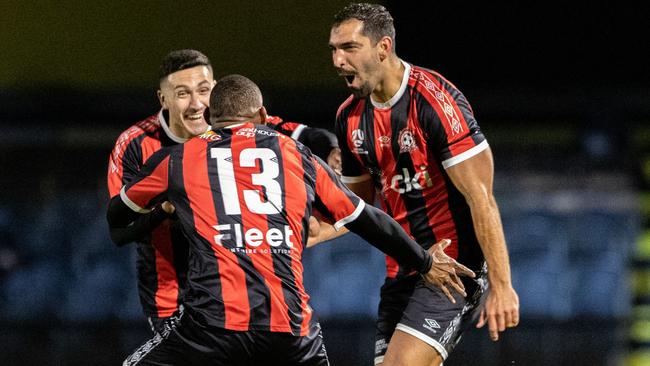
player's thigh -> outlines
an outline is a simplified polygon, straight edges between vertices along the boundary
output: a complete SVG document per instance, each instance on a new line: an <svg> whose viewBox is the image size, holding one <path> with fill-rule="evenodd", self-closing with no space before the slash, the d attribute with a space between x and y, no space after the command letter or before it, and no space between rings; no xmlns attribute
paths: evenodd
<svg viewBox="0 0 650 366"><path fill-rule="evenodd" d="M442 364L443 360L442 356L428 344L416 337L412 335L396 329L393 335L387 351L383 361L382 366L437 366Z"/></svg>
<svg viewBox="0 0 650 366"><path fill-rule="evenodd" d="M374 361L375 365L382 363L389 343L397 325L401 319L412 295L420 276L407 276L409 277L387 278L381 289L380 301L378 309L378 315L376 323L375 344L375 356Z"/></svg>

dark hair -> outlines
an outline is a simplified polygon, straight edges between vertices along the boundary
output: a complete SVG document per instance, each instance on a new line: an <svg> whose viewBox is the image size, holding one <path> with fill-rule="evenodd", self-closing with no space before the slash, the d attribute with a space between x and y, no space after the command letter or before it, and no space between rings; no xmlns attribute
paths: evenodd
<svg viewBox="0 0 650 366"><path fill-rule="evenodd" d="M262 107L262 95L258 86L251 80L241 75L233 74L224 77L218 80L210 95L210 116L222 120L239 119L235 117L250 117L250 114L258 110Z"/></svg>
<svg viewBox="0 0 650 366"><path fill-rule="evenodd" d="M212 67L209 58L199 51L191 49L183 49L181 50L176 50L169 53L164 57L159 70L159 79L161 80L175 72L198 66L207 66L212 72Z"/></svg>
<svg viewBox="0 0 650 366"><path fill-rule="evenodd" d="M339 25L345 21L352 19L356 19L363 22L362 34L370 38L375 43L379 41L382 37L387 36L391 38L395 43L395 30L392 16L384 6L378 4L360 3L351 3L344 8L334 16L334 22L333 27Z"/></svg>

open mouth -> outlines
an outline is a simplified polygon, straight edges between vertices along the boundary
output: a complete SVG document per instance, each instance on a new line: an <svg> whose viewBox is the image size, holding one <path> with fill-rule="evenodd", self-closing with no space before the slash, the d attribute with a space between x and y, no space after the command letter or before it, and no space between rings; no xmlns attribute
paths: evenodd
<svg viewBox="0 0 650 366"><path fill-rule="evenodd" d="M203 115L202 113L198 113L196 114L187 115L186 114L185 119L192 121L200 121L203 119Z"/></svg>
<svg viewBox="0 0 650 366"><path fill-rule="evenodd" d="M353 75L344 75L344 77L348 84L352 84L355 78L355 76Z"/></svg>

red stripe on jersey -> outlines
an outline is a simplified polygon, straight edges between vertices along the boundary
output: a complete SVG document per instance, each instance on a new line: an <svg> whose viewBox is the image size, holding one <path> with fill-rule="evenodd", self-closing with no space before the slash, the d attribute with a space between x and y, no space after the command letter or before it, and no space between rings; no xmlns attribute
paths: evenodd
<svg viewBox="0 0 650 366"><path fill-rule="evenodd" d="M416 89L429 103L435 110L441 121L441 123L445 130L451 155L455 156L467 150L466 144L455 145L454 143L460 139L466 137L469 132L468 124L462 112L454 99L444 87L439 80L426 70L413 66L411 74L411 79L408 84L416 85Z"/></svg>
<svg viewBox="0 0 650 366"><path fill-rule="evenodd" d="M256 167L248 167L240 161L241 153L245 149L257 147L254 138L233 134L231 146L233 161L235 178L241 211L242 229L244 233L251 229L256 229L264 233L269 231L267 215L251 212L245 200L244 191L259 191L259 201L264 202L267 200L262 195L262 187L252 183L253 175L262 173L262 164L259 160L255 162ZM263 238L261 243L257 248L259 253L250 255L250 259L258 273L264 278L264 282L270 293L270 331L291 332L290 320L288 316L288 307L285 301L282 286L282 281L275 275L271 247Z"/></svg>
<svg viewBox="0 0 650 366"><path fill-rule="evenodd" d="M410 115L407 122L409 130L413 131L416 140L423 145L423 149L414 149L410 154L414 169L418 170L421 167L426 167L426 170L420 170L421 173L426 173L430 179L425 180L420 184L423 188L422 193L423 200L426 202L438 202L438 205L429 207L426 211L428 222L428 226L433 229L434 234L437 239L449 239L453 242L446 248L445 252L453 258L457 258L458 250L458 237L449 206L448 201L448 193L444 178L437 165L428 163L438 160L427 146L428 142L421 127L418 116L417 103L416 99L412 97L411 104ZM431 181L431 188L426 184ZM420 243L423 244L434 244L432 243Z"/></svg>
<svg viewBox="0 0 650 366"><path fill-rule="evenodd" d="M107 179L109 195L113 197L118 194L123 185L123 160L126 149L133 140L148 132L153 133L159 127L158 116L157 114L135 124L120 134L110 155L109 159ZM138 166L142 166L147 159L156 151L160 148L160 141L146 136L140 144L143 151L142 161L138 162ZM145 154L144 151L148 151L149 143L153 149L150 153Z"/></svg>
<svg viewBox="0 0 650 366"><path fill-rule="evenodd" d="M178 297L178 286L176 270L173 263L174 259L173 249L171 239L170 224L170 220L165 220L161 225L152 231L152 238L151 242L155 251L155 263L158 282L157 290L155 294L155 302L159 317L167 317L172 316L177 307Z"/></svg>
<svg viewBox="0 0 650 366"><path fill-rule="evenodd" d="M156 152L161 149L161 143L160 139L154 138L150 136L146 136L143 140L141 144L142 154L142 161L141 166Z"/></svg>
<svg viewBox="0 0 650 366"><path fill-rule="evenodd" d="M168 154L153 170L152 172L141 180L136 182L133 186L130 186L126 194L131 201L142 208L146 208L151 200L161 193L166 191L168 187L168 176L170 156Z"/></svg>
<svg viewBox="0 0 650 366"><path fill-rule="evenodd" d="M450 209L448 192L443 175L436 164L428 164L428 173L433 186L423 191L423 197L426 202L437 202L437 205L429 205L426 211L429 227L431 227L437 239L450 239L451 243L445 250L446 254L455 259L458 257L458 235L454 221ZM435 161L435 156L429 156L429 161Z"/></svg>
<svg viewBox="0 0 650 366"><path fill-rule="evenodd" d="M214 236L220 233L212 227L219 224L214 204L205 204L205 202L214 202L207 169L207 144L205 140L194 139L184 144L183 163L183 175L184 185L192 212L197 233L210 243L215 255L218 264L222 295L225 311L225 328L235 330L248 330L250 317L248 296L239 296L241 289L247 288L245 272L239 265L236 255L220 245L215 243Z"/></svg>
<svg viewBox="0 0 650 366"><path fill-rule="evenodd" d="M306 293L303 282L303 268L301 259L304 246L301 235L303 228L297 225L302 223L305 214L307 203L307 194L306 187L304 183L304 171L302 157L296 150L294 141L289 139L279 137L279 141L281 145L291 145L291 149L281 148L285 187L292 187L285 194L285 201L287 214L289 223L293 224L290 228L296 234L292 240L293 246L291 253L291 267L300 300L300 307L302 310L302 322L300 330L301 335L307 335L309 331L309 325L312 315L311 309L308 305L309 295Z"/></svg>
<svg viewBox="0 0 650 366"><path fill-rule="evenodd" d="M123 159L126 148L132 141L144 133L144 131L135 124L125 131L119 136L113 149L109 157L107 179L109 195L113 197L119 193L123 185Z"/></svg>
<svg viewBox="0 0 650 366"><path fill-rule="evenodd" d="M361 119L362 112L366 104L366 99L359 101L354 108L350 111L347 122L347 143L354 155L359 161L363 163L358 153L356 153L356 149L355 140L361 139L362 140L361 136L355 135L355 131L359 130ZM349 103L352 99L349 99L341 106L340 110Z"/></svg>
<svg viewBox="0 0 650 366"><path fill-rule="evenodd" d="M316 169L316 181L315 190L316 194L327 208L335 220L337 222L351 216L355 211L359 203L352 201L348 193L340 188L334 180L334 179L319 162L313 159L313 163Z"/></svg>
<svg viewBox="0 0 650 366"><path fill-rule="evenodd" d="M353 95L350 95L339 107L336 114L336 118L338 119L342 111L350 105L354 99Z"/></svg>

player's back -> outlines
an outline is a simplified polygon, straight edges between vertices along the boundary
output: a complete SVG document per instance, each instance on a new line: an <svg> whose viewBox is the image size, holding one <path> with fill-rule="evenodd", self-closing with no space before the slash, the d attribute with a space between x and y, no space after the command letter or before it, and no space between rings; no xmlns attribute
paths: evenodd
<svg viewBox="0 0 650 366"><path fill-rule="evenodd" d="M302 333L306 331L311 312L307 305L308 298L302 282L301 254L307 235L308 219L314 197L315 169L308 152L301 144L267 127L248 123L204 134L170 150L169 173L169 193L192 244L190 255L191 268L209 268L209 271L190 271L186 304L209 324L236 330L254 329ZM240 296L242 287L246 289L248 296Z"/></svg>

